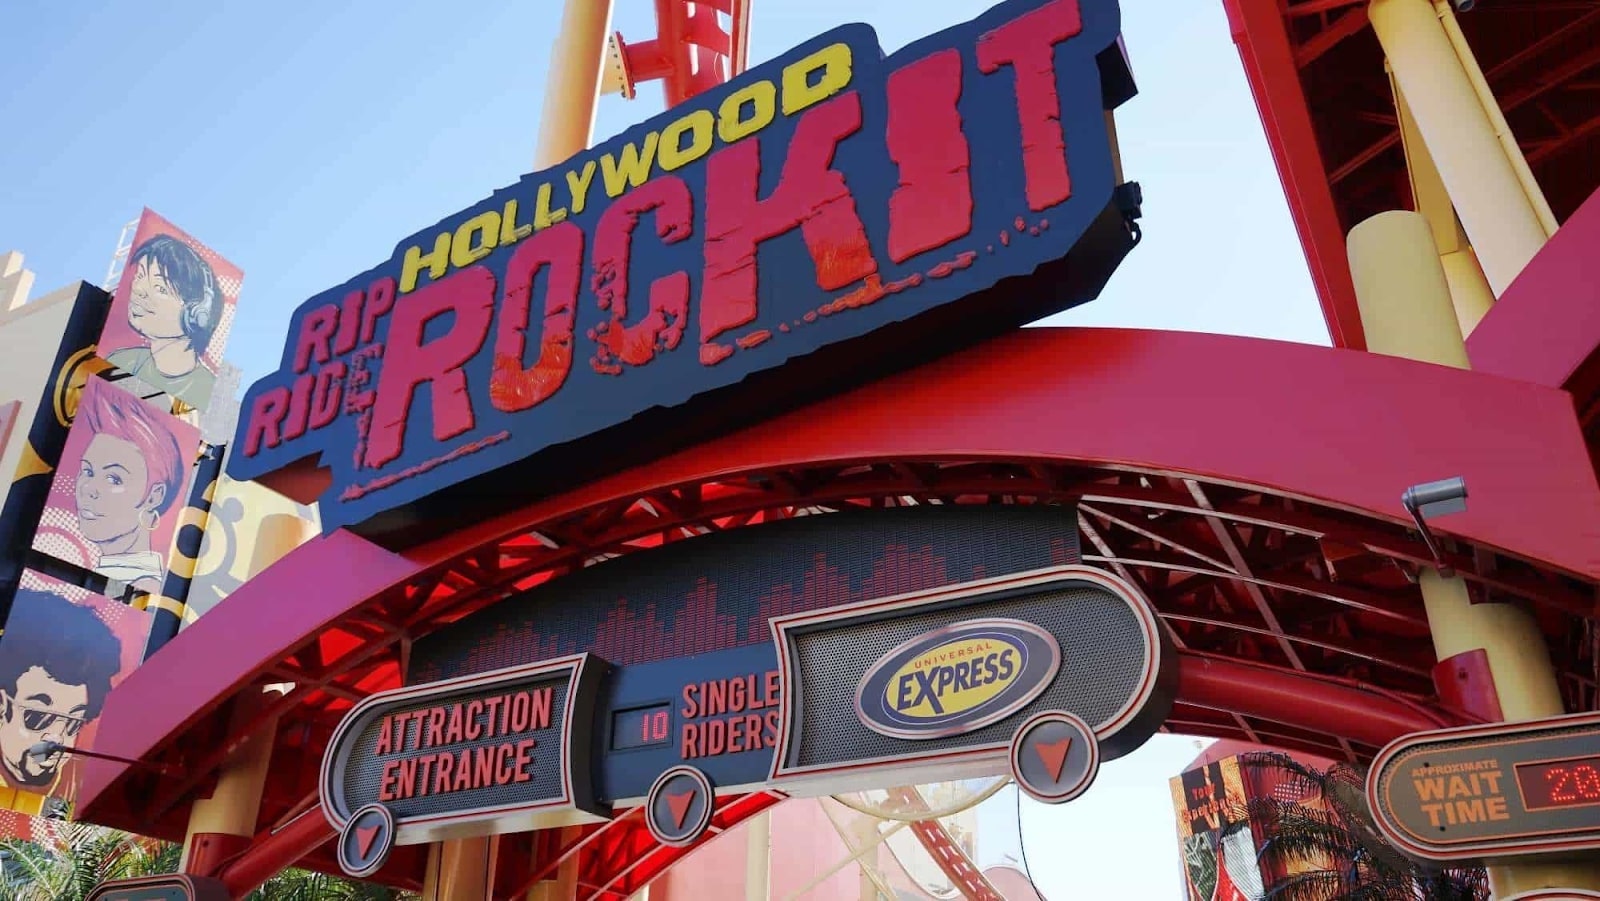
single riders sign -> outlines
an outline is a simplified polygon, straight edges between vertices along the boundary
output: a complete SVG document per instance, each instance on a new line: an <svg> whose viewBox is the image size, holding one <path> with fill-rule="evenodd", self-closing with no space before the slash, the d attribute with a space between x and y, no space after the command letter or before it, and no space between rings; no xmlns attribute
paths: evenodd
<svg viewBox="0 0 1600 901"><path fill-rule="evenodd" d="M976 19L884 56L867 26L841 27L546 172L535 173L399 243L391 259L306 302L294 314L280 369L249 388L230 466L235 479L262 479L301 500L320 499L324 528L351 527L404 544L422 523L435 532L752 419L952 350L1093 298L1136 239L1137 190L1120 191L1106 113L1132 94L1114 0L1009 0Z"/></svg>

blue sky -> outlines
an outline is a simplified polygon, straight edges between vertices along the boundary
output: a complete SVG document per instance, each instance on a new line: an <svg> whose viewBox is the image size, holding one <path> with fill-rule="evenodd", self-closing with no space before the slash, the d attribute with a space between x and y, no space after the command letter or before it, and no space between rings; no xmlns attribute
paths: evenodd
<svg viewBox="0 0 1600 901"><path fill-rule="evenodd" d="M513 181L530 167L543 98L542 81L557 22L557 0L508 0L456 6L411 0L347 0L337 3L177 0L156 4L9 0L0 81L10 87L0 111L0 250L21 249L38 277L36 295L76 280L102 281L122 226L148 205L238 264L247 277L228 354L251 380L276 364L289 314L302 300L389 257L397 241ZM1201 330L1327 345L1327 334L1219 0L1123 0L1125 37L1141 92L1118 116L1125 171L1145 189L1144 239L1096 302L1048 323ZM1178 861L1166 779L1197 753L1192 740L1162 737L1126 760L1112 763L1092 794L1059 810L1023 805L1029 860L1048 897L1178 898ZM754 0L751 58L762 61L827 28L858 20L875 26L886 51L978 14L990 4L972 0ZM661 110L660 87L648 84L637 101L603 100L597 139ZM653 2L618 0L615 27L635 42L653 36Z"/></svg>

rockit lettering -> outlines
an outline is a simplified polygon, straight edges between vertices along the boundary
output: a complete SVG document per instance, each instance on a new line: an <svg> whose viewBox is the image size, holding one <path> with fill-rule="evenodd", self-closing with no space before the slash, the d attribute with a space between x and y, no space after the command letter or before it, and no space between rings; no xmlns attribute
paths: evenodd
<svg viewBox="0 0 1600 901"><path fill-rule="evenodd" d="M1084 29L1079 0L1016 3L1017 14L979 33L970 45L940 47L904 62L860 59L849 43L833 42L681 112L632 140L536 176L454 224L410 242L364 286L301 307L282 370L253 387L241 425L236 475L250 478L325 451L342 450L332 494L348 503L511 440L510 416L537 410L573 383L576 355L598 376L620 376L671 353L691 353L707 368L815 323L945 279L1021 238L1050 228L1042 214L1074 196L1058 86L1057 49ZM1015 228L975 237L973 144L989 154L1012 154L1021 196L987 199L1016 209ZM803 288L785 269L785 292L812 291L821 301L793 316L762 307L772 288L757 262L764 247L793 234L809 259L812 284ZM876 131L887 150L887 169L849 176L838 159L854 135ZM1013 110L1015 133L976 126L959 102L975 84ZM887 175L887 230L869 239L862 202ZM791 129L784 147L761 139L777 122ZM355 439L323 437L346 418ZM324 510L330 529L343 521L338 511Z"/></svg>

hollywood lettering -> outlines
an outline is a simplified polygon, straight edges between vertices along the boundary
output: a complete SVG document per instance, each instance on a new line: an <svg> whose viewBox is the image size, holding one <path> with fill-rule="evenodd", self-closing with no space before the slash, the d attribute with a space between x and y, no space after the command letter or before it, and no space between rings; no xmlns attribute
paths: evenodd
<svg viewBox="0 0 1600 901"><path fill-rule="evenodd" d="M383 762L377 800L386 802L532 781L536 740L525 735L551 726L553 689L545 687L472 700L453 702L382 717L371 753L380 758L399 755Z"/></svg>
<svg viewBox="0 0 1600 901"><path fill-rule="evenodd" d="M682 691L679 753L684 760L771 749L776 746L781 725L778 708L781 698L781 676L777 670L762 673L686 685Z"/></svg>
<svg viewBox="0 0 1600 901"><path fill-rule="evenodd" d="M1109 199L1113 180L1095 55L1115 42L1119 24L1112 0L1010 0L966 26L959 26L884 58L869 28L847 25L546 173L535 174L402 243L389 262L307 302L295 314L281 369L250 388L230 469L235 478L258 478L315 458L333 473L321 507L325 529L351 524L458 481L780 365L787 359L919 314L1060 258Z"/></svg>

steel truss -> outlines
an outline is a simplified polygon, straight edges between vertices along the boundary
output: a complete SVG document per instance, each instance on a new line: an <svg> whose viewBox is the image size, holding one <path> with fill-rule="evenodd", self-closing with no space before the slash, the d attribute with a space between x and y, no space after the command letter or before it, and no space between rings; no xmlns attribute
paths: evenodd
<svg viewBox="0 0 1600 901"><path fill-rule="evenodd" d="M313 804L319 756L339 718L371 692L397 686L411 641L449 622L582 567L714 532L844 510L923 505L1076 505L1085 562L1109 568L1143 588L1189 662L1230 662L1302 678L1305 684L1358 685L1378 698L1437 711L1430 674L1434 659L1414 572L1433 561L1421 539L1408 527L1300 499L1172 474L1092 467L1045 460L884 459L725 474L603 502L550 519L498 524L494 532L450 536L407 555L442 561L367 603L293 650L260 676L261 683L293 683L290 690L243 727L228 728L225 715L213 715L210 751L183 754L184 779L151 786L149 813L152 822L203 793L226 756L253 732L277 723L273 794L263 799L263 822L282 822ZM1569 708L1590 710L1595 701L1594 586L1483 547L1446 540L1446 561L1466 577L1475 600L1526 604L1535 611L1548 637ZM1180 701L1165 727L1172 732L1258 742L1346 759L1368 758L1381 740L1352 739L1373 731L1314 731L1275 719L1231 712L1226 703ZM592 837L582 864L592 898L612 897L676 858L662 849L646 850L647 832L622 818Z"/></svg>

